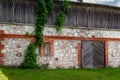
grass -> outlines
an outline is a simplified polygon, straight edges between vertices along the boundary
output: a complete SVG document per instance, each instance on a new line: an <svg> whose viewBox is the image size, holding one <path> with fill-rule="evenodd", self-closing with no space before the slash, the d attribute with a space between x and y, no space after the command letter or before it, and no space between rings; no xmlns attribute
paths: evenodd
<svg viewBox="0 0 120 80"><path fill-rule="evenodd" d="M109 68L93 69L61 69L51 70L31 69L26 69L10 68L0 68L1 72L0 73L0 80L120 80L120 68ZM1 75L3 75L4 79L2 79Z"/></svg>

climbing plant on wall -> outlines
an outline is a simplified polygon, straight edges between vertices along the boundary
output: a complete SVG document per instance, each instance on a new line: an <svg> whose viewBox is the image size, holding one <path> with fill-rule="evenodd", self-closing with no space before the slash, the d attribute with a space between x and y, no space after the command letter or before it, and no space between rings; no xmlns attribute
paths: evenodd
<svg viewBox="0 0 120 80"><path fill-rule="evenodd" d="M37 10L36 14L37 12L37 17L36 21L35 28L34 32L36 39L35 45L38 46L40 46L41 47L44 41L43 36L43 32L45 24L47 21L48 14L49 12L53 12L54 4L53 0L38 0L38 5ZM36 67L37 63L36 65L37 57L35 56L37 56L35 52L34 44L30 44L27 49L25 53L25 58L23 64L22 62L22 67L27 68L32 68ZM65 14L67 10L69 7L69 2L68 0L64 0L62 3L61 7L61 11L59 13L57 18L56 19L56 30L59 31L63 28L61 27L64 26L64 22ZM34 60L32 63L31 60ZM32 64L33 66L30 65Z"/></svg>
<svg viewBox="0 0 120 80"><path fill-rule="evenodd" d="M34 44L41 46L43 43L43 32L45 24L47 21L48 12L52 12L54 7L54 3L53 0L38 0L37 16L37 18L35 27L35 31L36 43ZM64 0L63 2L62 0L61 9L56 19L56 29L58 32L61 31L62 27L64 26L64 22L65 14L67 10L69 7L69 0Z"/></svg>
<svg viewBox="0 0 120 80"><path fill-rule="evenodd" d="M38 5L37 10L36 14L37 12L37 17L36 21L35 28L34 32L36 39L35 45L38 46L40 46L41 47L44 41L43 40L43 32L46 21L47 23L47 18L48 12L52 12L53 8L54 4L53 6L53 1L51 0L38 0ZM26 51L25 52L25 57L23 62L21 66L23 67L21 68L36 68L37 66L37 54L35 52L34 44L29 44Z"/></svg>
<svg viewBox="0 0 120 80"><path fill-rule="evenodd" d="M57 32L60 32L61 30L64 25L64 19L65 15L63 11L60 11L56 19L56 28Z"/></svg>
<svg viewBox="0 0 120 80"><path fill-rule="evenodd" d="M64 0L63 2L62 0L61 9L56 19L56 28L57 32L61 32L62 28L64 25L65 19L64 21L66 13L66 12L69 8L70 5L69 0Z"/></svg>
<svg viewBox="0 0 120 80"><path fill-rule="evenodd" d="M36 40L35 44L41 46L43 43L43 32L45 24L47 21L48 12L54 11L53 10L54 5L53 0L38 0L38 4L37 13L37 18L35 28L35 34Z"/></svg>
<svg viewBox="0 0 120 80"><path fill-rule="evenodd" d="M53 11L54 7L54 3L53 0L45 0L46 6L48 13Z"/></svg>
<svg viewBox="0 0 120 80"><path fill-rule="evenodd" d="M47 11L46 7L45 0L38 0L38 4L37 13L37 18L35 26L35 34L36 40L35 44L38 45L42 45L43 43L43 34L44 26L47 21Z"/></svg>

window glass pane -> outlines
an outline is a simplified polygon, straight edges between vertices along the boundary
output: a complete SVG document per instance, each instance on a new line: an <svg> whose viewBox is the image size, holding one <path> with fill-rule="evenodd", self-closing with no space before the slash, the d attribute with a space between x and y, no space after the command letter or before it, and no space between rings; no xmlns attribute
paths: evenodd
<svg viewBox="0 0 120 80"><path fill-rule="evenodd" d="M44 54L45 56L49 56L50 54L50 43L46 42L44 44Z"/></svg>

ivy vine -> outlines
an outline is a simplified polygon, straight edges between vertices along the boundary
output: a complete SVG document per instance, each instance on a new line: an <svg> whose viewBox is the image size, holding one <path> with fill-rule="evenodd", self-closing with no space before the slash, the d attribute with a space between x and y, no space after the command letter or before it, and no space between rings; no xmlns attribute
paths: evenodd
<svg viewBox="0 0 120 80"><path fill-rule="evenodd" d="M66 13L66 12L69 8L70 5L69 0L66 0L62 1L61 9L56 19L56 28L57 32L61 32L62 29L64 25L65 19L64 21Z"/></svg>
<svg viewBox="0 0 120 80"><path fill-rule="evenodd" d="M45 24L47 21L48 13L53 11L54 5L54 4L53 0L38 0L38 5L37 10L36 14L37 12L37 17L36 21L35 28L34 32L36 39L35 45L38 46L40 46L41 47L44 41L43 36L43 32ZM37 62L37 56L35 52L34 44L30 44L27 49L25 53L25 59L22 65L23 68L35 68L37 65L36 60ZM65 13L69 7L69 2L68 0L64 0L62 3L61 11L59 13L58 17L56 19L56 30L59 31L63 28L61 27L64 26L64 21ZM30 59L34 61L30 62L29 61ZM26 35L29 35L27 32Z"/></svg>
<svg viewBox="0 0 120 80"><path fill-rule="evenodd" d="M46 4L46 6L48 13L53 11L54 8L54 4L53 0L45 0Z"/></svg>
<svg viewBox="0 0 120 80"><path fill-rule="evenodd" d="M53 0L38 0L38 4L37 13L37 18L35 26L35 34L36 40L35 44L41 46L42 46L43 42L44 42L43 37L43 32L45 24L47 21L48 12L51 12L53 10L53 6L54 6Z"/></svg>
<svg viewBox="0 0 120 80"><path fill-rule="evenodd" d="M57 32L60 32L61 30L64 25L64 19L65 15L63 11L60 11L56 19L56 28Z"/></svg>
<svg viewBox="0 0 120 80"><path fill-rule="evenodd" d="M69 0L64 0L62 3L62 8L61 6L62 10L63 12L64 10L64 13L69 9L70 5L70 4Z"/></svg>
<svg viewBox="0 0 120 80"><path fill-rule="evenodd" d="M43 37L43 32L45 24L47 21L48 13L53 11L54 5L54 1L52 0L38 0L37 16L37 18L35 26L35 31L34 29L35 33L36 40L35 44L41 46L42 46L43 42L44 42ZM69 5L69 0L64 0L63 2L62 0L61 9L56 19L56 29L58 32L61 31L63 26L64 26L64 22L66 22L64 20L67 9L68 11Z"/></svg>

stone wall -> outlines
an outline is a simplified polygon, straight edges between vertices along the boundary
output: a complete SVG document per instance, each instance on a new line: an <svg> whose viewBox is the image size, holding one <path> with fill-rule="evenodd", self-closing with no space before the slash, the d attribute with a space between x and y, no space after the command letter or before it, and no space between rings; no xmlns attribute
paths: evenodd
<svg viewBox="0 0 120 80"><path fill-rule="evenodd" d="M118 41L114 41L113 43L113 41L109 41L108 44L108 51L109 55L108 56L108 60L109 66L116 67L120 67L120 40L118 43Z"/></svg>
<svg viewBox="0 0 120 80"><path fill-rule="evenodd" d="M78 68L78 43L82 43L81 42L80 40L54 40L54 55L52 56L43 56L39 55L39 52L37 52L38 54L38 64L40 65L44 64L49 63L49 67L52 68L58 68L56 67L63 68ZM30 39L12 38L5 38L3 42L2 40L2 44L4 45L4 50L3 48L1 52L5 55L4 56L3 61L4 59L4 65L7 66L18 66L22 63L24 56L24 52L27 47L27 46L30 42ZM62 33L60 34L57 33L55 29L56 28L49 27L45 27L44 31L44 35L57 36L63 36L80 37L86 37L86 38L94 36L98 38L120 38L120 31L116 30L112 30L102 29L101 30L95 29L84 29L80 28L76 29L68 28L63 28ZM120 45L119 47L120 41L109 41L108 44L108 66L117 67L119 67L120 65ZM4 24L0 24L0 30L4 30L5 32L5 34L23 34L23 35L27 33L28 31L31 34L33 32L34 28L32 25L16 25Z"/></svg>
<svg viewBox="0 0 120 80"><path fill-rule="evenodd" d="M38 64L40 65L44 64L49 63L49 67L52 68L78 68L78 58L77 53L78 55L78 43L77 45L78 41L74 41L70 40L72 41L59 40L55 40L54 43L54 56L44 57L40 57L39 55L38 61L39 59Z"/></svg>
<svg viewBox="0 0 120 80"><path fill-rule="evenodd" d="M118 30L114 30L100 29L102 30L94 29L75 29L65 28L63 29L61 34L58 34L55 29L56 28L52 28L46 27L44 31L44 35L49 35L49 36L51 35L56 36L60 35L58 36L63 36L78 37L87 37L85 38L93 37L93 36L97 38L120 38L120 31ZM115 67L120 67L120 41L109 41L108 44L108 66ZM55 48L54 47L55 52L54 54L58 53L57 52L57 49ZM64 50L61 49L63 48L59 48L59 49L62 53ZM76 54L74 55L77 55L77 49L75 50ZM66 48L65 51L70 51L69 50L69 49L67 50ZM78 65L77 61L76 63L76 67ZM77 41L75 44L78 42L81 43L80 41ZM63 47L64 47L67 45L65 44ZM56 46L55 44L57 43L54 44L56 48ZM73 53L71 52L70 52L71 54ZM74 61L75 60L71 61L74 62ZM66 55L65 53L64 55ZM75 57L77 58L79 57ZM77 60L79 59L75 59ZM66 62L67 64L67 61Z"/></svg>
<svg viewBox="0 0 120 80"><path fill-rule="evenodd" d="M18 66L23 62L24 56L24 52L28 45L29 45L30 41L30 39L18 38L4 38L4 41L1 41L1 44L4 45L4 49L1 50L1 53L5 56L1 59L4 61L4 64L2 65L7 66ZM21 25L15 24L17 25L5 24L0 24L0 30L4 30L5 35L6 34L10 34L25 35L27 33L32 33L34 29L34 27L29 25Z"/></svg>
<svg viewBox="0 0 120 80"><path fill-rule="evenodd" d="M23 61L24 56L24 52L27 47L28 44L29 46L30 40L28 39L18 39L12 38L14 39L10 38L12 39L6 39L1 43L4 45L4 49L1 51L4 55L4 59L3 59L5 67L6 66L19 66Z"/></svg>
<svg viewBox="0 0 120 80"><path fill-rule="evenodd" d="M7 34L21 34L32 33L34 30L34 26L30 25L24 25L20 24L22 25L18 24L14 25L8 24L0 24L0 30L5 30L3 31Z"/></svg>
<svg viewBox="0 0 120 80"><path fill-rule="evenodd" d="M62 29L62 30L61 34L58 34L55 29L56 28L45 27L44 31L44 35L48 35L59 36L57 35L61 36L65 36L80 37L90 37L94 36L100 38L120 38L120 31L118 30L103 29L91 29L77 28L76 29L70 28L66 28Z"/></svg>

